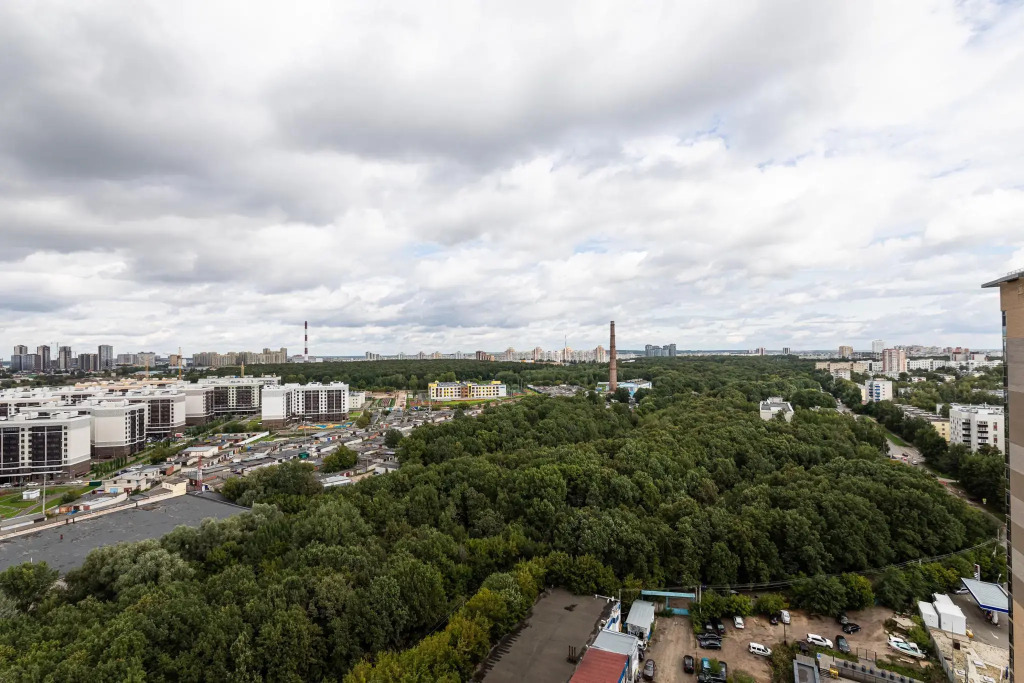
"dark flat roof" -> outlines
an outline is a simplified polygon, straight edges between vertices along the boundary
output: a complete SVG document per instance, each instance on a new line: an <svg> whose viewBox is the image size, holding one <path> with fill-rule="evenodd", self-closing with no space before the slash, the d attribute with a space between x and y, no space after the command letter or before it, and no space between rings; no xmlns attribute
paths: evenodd
<svg viewBox="0 0 1024 683"><path fill-rule="evenodd" d="M489 669L483 679L487 683L565 683L574 672L576 666L566 660L571 645L580 653L596 629L607 604L606 600L591 596L575 596L564 590L556 589L540 599L533 607L531 614L509 638L506 643L499 645L485 667Z"/></svg>
<svg viewBox="0 0 1024 683"><path fill-rule="evenodd" d="M205 494L201 497L190 494L152 503L142 503L135 509L115 512L91 519L83 519L73 524L60 525L0 542L0 570L29 561L46 561L50 566L64 573L79 566L91 550L98 547L161 537L180 525L197 526L204 518L220 519L244 512L244 508L220 501Z"/></svg>
<svg viewBox="0 0 1024 683"><path fill-rule="evenodd" d="M995 287L1003 283L1015 281L1024 277L1024 268L1007 274L995 280L983 284L981 288L988 288Z"/></svg>

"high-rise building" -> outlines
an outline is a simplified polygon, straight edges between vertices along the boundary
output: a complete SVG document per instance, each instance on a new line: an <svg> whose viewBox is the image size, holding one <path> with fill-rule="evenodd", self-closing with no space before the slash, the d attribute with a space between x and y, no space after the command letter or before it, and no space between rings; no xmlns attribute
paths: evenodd
<svg viewBox="0 0 1024 683"><path fill-rule="evenodd" d="M884 340L873 340L871 344L871 349L873 354L878 355L882 353L885 348L885 344Z"/></svg>
<svg viewBox="0 0 1024 683"><path fill-rule="evenodd" d="M677 347L675 343L672 343L665 346L667 350L667 355L670 357L677 357Z"/></svg>
<svg viewBox="0 0 1024 683"><path fill-rule="evenodd" d="M907 360L905 350L892 348L882 350L882 369L883 373L903 373L907 372Z"/></svg>
<svg viewBox="0 0 1024 683"><path fill-rule="evenodd" d="M13 348L13 355L23 355L28 354L28 347L25 345L15 345Z"/></svg>
<svg viewBox="0 0 1024 683"><path fill-rule="evenodd" d="M51 369L50 365L51 357L51 348L47 345L42 345L37 347L36 356L37 354L37 365L35 369L39 371L47 372Z"/></svg>
<svg viewBox="0 0 1024 683"><path fill-rule="evenodd" d="M67 371L71 369L72 363L72 352L70 346L60 346L58 353L58 362L57 369L63 371Z"/></svg>
<svg viewBox="0 0 1024 683"><path fill-rule="evenodd" d="M787 346L788 347L783 347L782 351L783 355L790 355L791 353L791 348Z"/></svg>
<svg viewBox="0 0 1024 683"><path fill-rule="evenodd" d="M1015 651L1024 647L1024 573L1024 527L1021 523L1021 514L1024 510L1024 270L1020 270L985 284L985 288L999 287L1002 316L1005 404L1002 440L1006 445L1007 461L1007 564L1010 574L1008 585L1010 597L1010 613L1009 666L1011 683L1017 676ZM1024 681L1024 667L1019 680Z"/></svg>
<svg viewBox="0 0 1024 683"><path fill-rule="evenodd" d="M853 354L853 350L852 346L845 345L841 345L838 349L839 356L842 358L851 358Z"/></svg>
<svg viewBox="0 0 1024 683"><path fill-rule="evenodd" d="M86 353L82 353L78 355L78 369L84 372L94 372L99 371L99 358L98 354Z"/></svg>
<svg viewBox="0 0 1024 683"><path fill-rule="evenodd" d="M112 369L114 364L114 358L113 347L110 345L99 345L98 348L99 366L100 370L105 370Z"/></svg>

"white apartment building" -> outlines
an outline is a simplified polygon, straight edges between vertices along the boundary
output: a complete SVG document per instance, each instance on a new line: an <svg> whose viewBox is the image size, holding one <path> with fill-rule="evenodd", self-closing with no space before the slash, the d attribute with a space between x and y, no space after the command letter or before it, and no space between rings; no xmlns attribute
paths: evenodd
<svg viewBox="0 0 1024 683"><path fill-rule="evenodd" d="M892 400L893 396L892 387L892 382L888 380L880 380L875 379L867 381L864 385L864 397L865 402L876 402L886 400Z"/></svg>
<svg viewBox="0 0 1024 683"><path fill-rule="evenodd" d="M971 451L976 451L983 445L989 445L1005 453L1006 447L1003 436L1003 430L1005 426L1003 406L986 405L976 405L950 404L950 442L962 444L970 447Z"/></svg>
<svg viewBox="0 0 1024 683"><path fill-rule="evenodd" d="M907 360L905 350L892 348L882 350L882 373L897 373L907 372Z"/></svg>
<svg viewBox="0 0 1024 683"><path fill-rule="evenodd" d="M264 428L278 428L293 420L307 420L315 422L335 422L344 420L349 410L349 385L341 382L334 382L330 384L310 383L305 385L293 384L266 386L263 390L261 415Z"/></svg>
<svg viewBox="0 0 1024 683"><path fill-rule="evenodd" d="M259 414L261 410L261 396L264 388L270 386L278 386L281 378L274 376L268 377L213 377L203 378L198 381L197 385L212 387L213 391L213 416L244 414Z"/></svg>
<svg viewBox="0 0 1024 683"><path fill-rule="evenodd" d="M885 348L885 344L884 340L873 340L871 343L871 350L873 354L877 355L882 353Z"/></svg>
<svg viewBox="0 0 1024 683"><path fill-rule="evenodd" d="M850 380L852 375L851 370L847 368L834 368L836 369L830 370L830 374L835 378L841 379Z"/></svg>
<svg viewBox="0 0 1024 683"><path fill-rule="evenodd" d="M88 473L90 466L90 417L72 412L23 412L0 420L0 481L11 483L80 477Z"/></svg>
<svg viewBox="0 0 1024 683"><path fill-rule="evenodd" d="M186 425L192 426L205 424L213 419L214 391L212 386L189 383L184 386L186 405Z"/></svg>
<svg viewBox="0 0 1024 683"><path fill-rule="evenodd" d="M128 391L124 394L124 399L130 403L144 405L146 409L146 436L161 438L183 430L186 424L186 396L184 390L180 387L169 387L167 388L135 389Z"/></svg>
<svg viewBox="0 0 1024 683"><path fill-rule="evenodd" d="M132 455L139 452L145 447L146 437L146 406L123 399L117 400L98 400L94 399L75 405L72 409L80 414L90 416L90 438L92 449L92 457L98 459L110 459Z"/></svg>
<svg viewBox="0 0 1024 683"><path fill-rule="evenodd" d="M362 391L354 391L350 389L349 393L348 404L350 411L360 409L366 400L366 392Z"/></svg>

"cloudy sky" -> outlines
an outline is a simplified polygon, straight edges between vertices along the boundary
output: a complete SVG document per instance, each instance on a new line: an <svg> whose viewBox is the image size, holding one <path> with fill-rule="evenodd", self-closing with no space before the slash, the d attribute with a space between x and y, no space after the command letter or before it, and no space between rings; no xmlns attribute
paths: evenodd
<svg viewBox="0 0 1024 683"><path fill-rule="evenodd" d="M605 344L607 320L616 319L621 347L673 342L684 348L866 347L878 336L892 343L999 345L998 297L978 284L1024 265L1024 9L1019 2L654 2L644 3L562 2L125 2L0 2L0 356L14 344L70 343L78 351L113 342L116 351L301 348L302 320L310 320L312 352L320 354L553 347Z"/></svg>

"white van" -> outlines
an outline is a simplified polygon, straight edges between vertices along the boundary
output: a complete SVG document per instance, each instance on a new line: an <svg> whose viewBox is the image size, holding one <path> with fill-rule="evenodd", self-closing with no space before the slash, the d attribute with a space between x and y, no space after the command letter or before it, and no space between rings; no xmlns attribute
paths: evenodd
<svg viewBox="0 0 1024 683"><path fill-rule="evenodd" d="M764 645L759 643L751 642L749 645L749 653L766 657L772 655L772 650Z"/></svg>
<svg viewBox="0 0 1024 683"><path fill-rule="evenodd" d="M786 610L780 610L780 618L783 624L790 624L791 620L790 613Z"/></svg>

